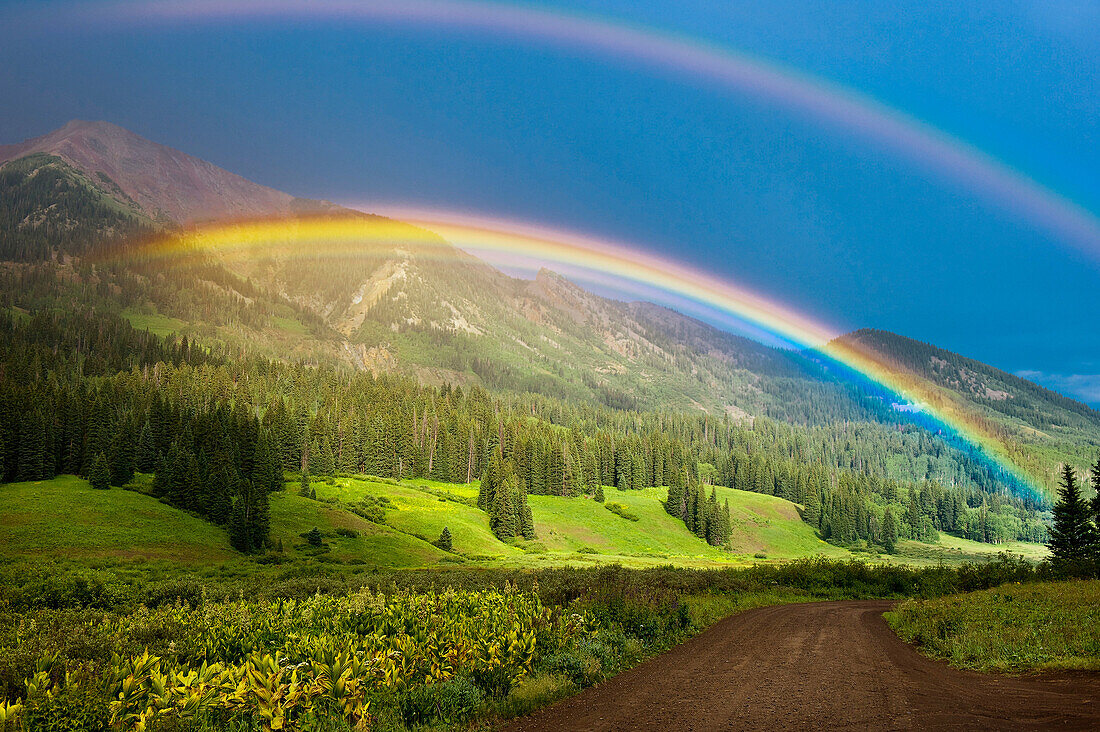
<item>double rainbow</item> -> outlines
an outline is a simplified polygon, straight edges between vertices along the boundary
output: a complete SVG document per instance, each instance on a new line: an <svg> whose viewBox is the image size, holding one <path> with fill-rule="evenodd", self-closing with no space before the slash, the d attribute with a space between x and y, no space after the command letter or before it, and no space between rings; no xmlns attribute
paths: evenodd
<svg viewBox="0 0 1100 732"><path fill-rule="evenodd" d="M211 224L153 238L126 255L168 264L213 254L224 260L259 261L266 259L345 257L379 251L402 250L420 258L469 261L468 252L507 262L521 261L552 265L576 277L700 313L717 313L749 325L779 341L815 351L824 358L857 373L897 397L898 403L919 408L924 423L930 423L968 444L978 458L988 460L1009 489L1027 499L1042 503L1045 495L1014 461L995 425L977 415L926 380L859 343L837 337L839 332L797 311L718 277L620 243L527 224L409 209L400 212L401 220L353 215L331 215Z"/></svg>
<svg viewBox="0 0 1100 732"><path fill-rule="evenodd" d="M582 15L515 3L466 0L254 0L95 0L85 3L48 4L21 10L20 24L52 28L67 22L80 31L116 31L119 27L317 21L369 28L381 23L400 24L488 34L513 42L540 43L597 55L671 75L721 91L756 97L852 136L862 144L874 144L892 150L918 169L926 170L999 207L1004 212L1030 222L1059 242L1100 261L1100 221L1096 214L965 141L850 88L693 37L676 35L610 18Z"/></svg>

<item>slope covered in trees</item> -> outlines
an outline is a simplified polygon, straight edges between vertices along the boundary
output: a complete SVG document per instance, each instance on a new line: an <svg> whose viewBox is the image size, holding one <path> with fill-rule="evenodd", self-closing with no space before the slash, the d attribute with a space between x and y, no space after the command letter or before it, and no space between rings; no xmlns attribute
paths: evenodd
<svg viewBox="0 0 1100 732"><path fill-rule="evenodd" d="M888 546L899 537L929 539L939 530L990 542L1043 538L1037 509L999 491L976 472L966 487L888 475L911 464L927 466L928 436L920 430L865 430L852 435L845 426L808 430L760 419L747 426L728 418L623 411L530 395L494 396L479 388L427 387L407 378L289 364L258 358L228 360L185 342L162 341L107 316L67 316L54 312L4 318L0 363L0 462L5 480L34 480L65 472L89 475L99 455L105 456L114 484L125 483L136 469L155 472L154 492L164 500L228 528L235 546L248 552L264 548L269 494L282 486L283 470L328 475L338 471L403 478L426 477L459 484L483 478L482 504L498 537L531 536L533 529L526 495L582 496L608 485L625 491L670 485L668 505L700 538L719 546L727 540L724 513L703 486L713 484L784 497L805 506L804 519L839 544L863 541ZM84 373L92 344L103 363Z"/></svg>

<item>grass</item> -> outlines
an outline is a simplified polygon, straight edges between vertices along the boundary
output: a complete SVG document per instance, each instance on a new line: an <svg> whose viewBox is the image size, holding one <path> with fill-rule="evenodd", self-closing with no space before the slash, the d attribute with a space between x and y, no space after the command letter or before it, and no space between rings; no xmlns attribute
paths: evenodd
<svg viewBox="0 0 1100 732"><path fill-rule="evenodd" d="M284 555L309 562L318 561L354 562L376 567L405 568L432 565L447 554L429 544L387 526L381 526L365 520L356 515L324 503L304 498L289 491L272 494L270 505L272 540L283 544ZM315 553L307 549L295 549L295 545L304 545L305 541L300 535L316 527L325 534L326 553ZM349 529L358 535L353 537L335 535L335 529Z"/></svg>
<svg viewBox="0 0 1100 732"><path fill-rule="evenodd" d="M899 563L919 566L952 565L989 560L1005 550L1034 561L1044 556L1045 548L1029 544L987 545L943 535L940 545L901 542L898 555L853 553L820 540L812 528L800 520L796 505L775 497L718 487L718 499L730 502L733 533L730 551L709 546L663 510L664 487L625 492L605 487L608 502L622 506L618 513L586 497L529 496L537 534L536 540L503 542L490 532L487 515L472 505L479 484L449 484L420 479L401 481L342 475L332 480L316 479L311 484L320 501L299 497L296 480L288 479L287 490L271 496L271 539L283 548L280 561L360 565L382 568L421 568L459 565L544 568L616 563L635 568L669 565L696 567L740 565L813 556L840 558L862 557L874 563ZM184 563L242 558L229 547L225 531L138 492L115 489L96 493L81 479L63 475L50 481L0 485L0 556L44 555L75 560L107 557L179 560ZM385 525L374 524L345 509L368 497L388 499ZM295 548L305 543L300 535L315 526L325 535L325 550ZM445 552L432 545L446 525L452 533L453 552ZM337 529L354 532L354 536L337 535Z"/></svg>
<svg viewBox="0 0 1100 732"><path fill-rule="evenodd" d="M793 504L771 496L718 488L720 501L729 498L734 527L732 552L709 546L687 530L683 523L666 514L661 503L667 493L662 487L629 492L607 489L608 501L621 505L623 512L640 520L628 520L591 499L533 495L529 497L538 537L534 542L503 543L490 532L486 513L458 501L476 498L478 484L453 485L424 480L404 481L399 484L363 477L341 476L332 485L320 480L311 484L319 497L354 503L368 496L389 498L392 508L387 511L387 523L400 531L429 541L437 538L445 525L452 531L454 552L476 561L545 566L615 561L631 566L675 563L688 566L746 561L759 552L776 559L813 555L848 557L848 551L825 543L801 520Z"/></svg>
<svg viewBox="0 0 1100 732"><path fill-rule="evenodd" d="M162 337L172 334L187 332L189 325L181 320L156 313L140 312L133 308L126 308L121 312L121 316L128 320L136 330L147 330L154 335Z"/></svg>
<svg viewBox="0 0 1100 732"><path fill-rule="evenodd" d="M924 653L962 668L1015 673L1065 669L1100 669L1100 581L1093 580L1003 585L998 588L928 600L908 600L886 615L887 621L903 640L918 645Z"/></svg>
<svg viewBox="0 0 1100 732"><path fill-rule="evenodd" d="M883 555L880 559L918 566L928 566L940 564L956 566L962 564L988 561L1003 553L1022 558L1032 562L1039 562L1046 558L1049 552L1045 545L1022 542L1012 542L1001 544L989 544L956 537L941 532L938 544L931 544L908 540L899 541L896 555L891 556Z"/></svg>
<svg viewBox="0 0 1100 732"><path fill-rule="evenodd" d="M105 491L93 490L85 480L72 476L60 476L51 480L0 485L0 554L11 556L44 556L86 558L109 557L177 560L183 564L222 560L235 556L224 530L140 493L116 488Z"/></svg>

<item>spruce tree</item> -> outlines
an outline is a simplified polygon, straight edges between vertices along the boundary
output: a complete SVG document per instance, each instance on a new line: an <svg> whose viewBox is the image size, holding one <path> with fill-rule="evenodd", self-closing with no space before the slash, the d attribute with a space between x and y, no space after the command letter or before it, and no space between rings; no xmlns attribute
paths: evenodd
<svg viewBox="0 0 1100 732"><path fill-rule="evenodd" d="M110 469L106 458L104 454L101 452L96 455L89 474L89 481L92 488L99 490L105 490L110 488Z"/></svg>
<svg viewBox="0 0 1100 732"><path fill-rule="evenodd" d="M594 500L599 503L605 503L605 496L602 484L597 483L595 487L595 491Z"/></svg>
<svg viewBox="0 0 1100 732"><path fill-rule="evenodd" d="M897 539L897 532L896 521L891 509L888 506L885 511L883 519L882 536L881 544L887 552L892 554L896 551Z"/></svg>
<svg viewBox="0 0 1100 732"><path fill-rule="evenodd" d="M668 490L667 499L665 503L665 508L667 513L679 519L683 519L684 487L680 481L671 481Z"/></svg>
<svg viewBox="0 0 1100 732"><path fill-rule="evenodd" d="M493 452L482 475L479 490L477 502L478 508L488 513L494 503L495 499L497 477L500 467L500 461Z"/></svg>
<svg viewBox="0 0 1100 732"><path fill-rule="evenodd" d="M1094 523L1099 537L1100 535L1100 458L1098 458L1096 463L1091 467L1091 483L1095 493L1091 505ZM1097 541L1100 542L1100 537Z"/></svg>
<svg viewBox="0 0 1100 732"><path fill-rule="evenodd" d="M241 552L248 553L262 551L266 543L270 523L267 491L254 486L251 481L243 479L239 481L239 491L231 512L229 524L229 534L232 545Z"/></svg>
<svg viewBox="0 0 1100 732"><path fill-rule="evenodd" d="M137 470L146 473L151 473L155 471L157 464L157 451L150 423L147 419L144 423L139 436L135 457L135 466Z"/></svg>
<svg viewBox="0 0 1100 732"><path fill-rule="evenodd" d="M1074 469L1066 463L1063 467L1059 498L1053 509L1053 523L1049 545L1054 563L1068 569L1081 570L1081 563L1091 560L1094 556L1096 545L1096 530L1091 521L1091 509L1081 495Z"/></svg>
<svg viewBox="0 0 1100 732"><path fill-rule="evenodd" d="M445 551L449 552L453 551L452 544L452 535L448 527L445 526L442 531L440 536L436 543L437 547Z"/></svg>
<svg viewBox="0 0 1100 732"><path fill-rule="evenodd" d="M517 529L520 535L527 540L534 540L536 536L534 524L533 515L529 505L526 492L521 485L518 489L519 503L517 509L518 524Z"/></svg>

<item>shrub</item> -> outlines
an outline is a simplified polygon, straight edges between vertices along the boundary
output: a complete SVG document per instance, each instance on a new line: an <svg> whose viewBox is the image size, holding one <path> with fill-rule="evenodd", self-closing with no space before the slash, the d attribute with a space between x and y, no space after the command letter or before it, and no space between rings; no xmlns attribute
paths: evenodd
<svg viewBox="0 0 1100 732"><path fill-rule="evenodd" d="M604 504L605 508L615 514L625 519L636 522L640 520L640 517L629 511L625 505L615 502L608 502Z"/></svg>
<svg viewBox="0 0 1100 732"><path fill-rule="evenodd" d="M449 724L460 724L471 718L481 705L484 697L482 691L466 677L459 676L444 682L415 687L404 694L400 701L402 717L406 725L410 726L435 722L443 722Z"/></svg>

